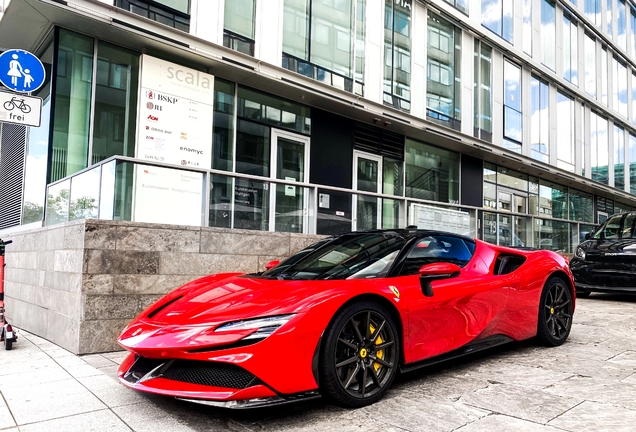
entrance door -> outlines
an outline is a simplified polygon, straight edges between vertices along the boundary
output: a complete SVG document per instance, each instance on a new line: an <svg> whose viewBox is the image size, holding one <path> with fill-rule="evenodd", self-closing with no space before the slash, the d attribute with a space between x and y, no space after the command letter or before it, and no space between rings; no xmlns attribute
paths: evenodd
<svg viewBox="0 0 636 432"><path fill-rule="evenodd" d="M309 138L284 131L272 129L272 153L271 158L273 170L271 170L272 178L296 182L308 182L309 177L308 172ZM270 208L270 231L283 232L308 233L308 224L307 197L303 187L298 186L277 184L271 187L270 197L272 204Z"/></svg>
<svg viewBox="0 0 636 432"><path fill-rule="evenodd" d="M354 170L353 189L360 191L381 193L382 189L382 157L362 152L354 151ZM376 229L380 228L381 216L381 203L380 198L359 195L353 197L353 205L352 212L354 216L353 229L358 230Z"/></svg>

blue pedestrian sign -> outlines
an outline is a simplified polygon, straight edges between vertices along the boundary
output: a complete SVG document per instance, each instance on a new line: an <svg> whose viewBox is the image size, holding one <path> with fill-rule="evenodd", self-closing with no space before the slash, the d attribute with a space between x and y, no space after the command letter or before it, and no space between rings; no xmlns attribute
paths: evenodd
<svg viewBox="0 0 636 432"><path fill-rule="evenodd" d="M45 80L45 70L41 61L34 55L27 51L15 49L11 49L0 54L0 82L9 89L16 92L25 93L33 92L42 86Z"/></svg>

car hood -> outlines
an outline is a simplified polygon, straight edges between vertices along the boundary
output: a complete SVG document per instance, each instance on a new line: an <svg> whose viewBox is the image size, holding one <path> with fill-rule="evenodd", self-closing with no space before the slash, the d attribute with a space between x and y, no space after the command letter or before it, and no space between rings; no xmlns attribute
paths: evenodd
<svg viewBox="0 0 636 432"><path fill-rule="evenodd" d="M632 256L636 257L636 239L623 239L619 240L588 240L580 245L585 251L587 256L591 258L594 257L609 257L619 255Z"/></svg>

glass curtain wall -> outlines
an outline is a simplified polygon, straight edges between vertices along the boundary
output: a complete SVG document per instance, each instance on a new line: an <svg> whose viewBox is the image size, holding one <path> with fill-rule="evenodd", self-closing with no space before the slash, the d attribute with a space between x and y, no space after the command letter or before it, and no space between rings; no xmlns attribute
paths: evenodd
<svg viewBox="0 0 636 432"><path fill-rule="evenodd" d="M624 0L617 0L617 11L616 15L617 21L616 25L617 29L617 42L618 46L624 50L628 49L627 48L627 30L626 19L627 21L626 12L626 5Z"/></svg>
<svg viewBox="0 0 636 432"><path fill-rule="evenodd" d="M45 83L33 95L43 99L41 122L40 127L30 127L27 137L24 176L24 183L22 217L21 224L26 224L43 221L44 217L44 211L48 153L51 101L51 74L54 54L53 35L51 35L45 43L46 49L38 56L45 68Z"/></svg>
<svg viewBox="0 0 636 432"><path fill-rule="evenodd" d="M139 77L139 54L99 41L97 51L96 75L94 109L92 136L92 154L89 166L114 155L135 156L135 142L137 106L137 97Z"/></svg>
<svg viewBox="0 0 636 432"><path fill-rule="evenodd" d="M600 28L602 23L601 6L601 0L584 0L584 12L587 18L598 27Z"/></svg>
<svg viewBox="0 0 636 432"><path fill-rule="evenodd" d="M523 13L522 17L523 33L523 51L532 57L532 0L522 0Z"/></svg>
<svg viewBox="0 0 636 432"><path fill-rule="evenodd" d="M608 53L606 48L604 47L601 53L601 101L606 107L608 104Z"/></svg>
<svg viewBox="0 0 636 432"><path fill-rule="evenodd" d="M475 38L474 47L474 136L483 140L492 141L492 48L484 44L479 40Z"/></svg>
<svg viewBox="0 0 636 432"><path fill-rule="evenodd" d="M606 0L606 26L607 34L611 40L613 37L613 22L614 18L613 7L613 1L615 0Z"/></svg>
<svg viewBox="0 0 636 432"><path fill-rule="evenodd" d="M364 59L364 42L365 0L344 0L335 2L323 0L285 0L284 7L283 40L283 67L340 89L362 95L363 91Z"/></svg>
<svg viewBox="0 0 636 432"><path fill-rule="evenodd" d="M454 6L461 11L468 15L469 11L469 0L444 0L448 3Z"/></svg>
<svg viewBox="0 0 636 432"><path fill-rule="evenodd" d="M427 118L435 122L454 129L459 130L461 125L460 99L461 89L460 77L461 53L460 49L461 41L461 34L459 29L437 15L429 12L428 19L427 78L427 93L426 97L427 109Z"/></svg>
<svg viewBox="0 0 636 432"><path fill-rule="evenodd" d="M88 166L88 148L93 69L94 39L89 37L71 32L63 29L59 29L59 44L57 54L57 70L55 92L55 109L53 121L53 129L52 150L49 156L51 165L49 183L56 181L83 169Z"/></svg>
<svg viewBox="0 0 636 432"><path fill-rule="evenodd" d="M623 128L615 125L614 128L613 140L614 154L614 187L620 190L625 190L625 132Z"/></svg>
<svg viewBox="0 0 636 432"><path fill-rule="evenodd" d="M636 73L631 74L631 85L632 93L631 91L632 97L631 96L632 117L632 123L636 124Z"/></svg>
<svg viewBox="0 0 636 432"><path fill-rule="evenodd" d="M634 195L636 195L636 136L630 133L629 135L628 152L629 159L628 161L629 165L629 169L630 185L629 192Z"/></svg>
<svg viewBox="0 0 636 432"><path fill-rule="evenodd" d="M410 111L411 89L410 90L411 67L411 0L397 2L390 0L385 0L384 37L384 103L405 111Z"/></svg>
<svg viewBox="0 0 636 432"><path fill-rule="evenodd" d="M557 163L558 167L562 168L574 173L575 152L574 135L574 101L569 97L560 92L557 92Z"/></svg>
<svg viewBox="0 0 636 432"><path fill-rule="evenodd" d="M235 84L231 82L223 80L219 78L215 78L214 85L214 107L213 130L212 163L211 165L213 169L229 171L233 171L233 140L234 138Z"/></svg>
<svg viewBox="0 0 636 432"><path fill-rule="evenodd" d="M547 0L541 0L541 62L554 71L556 70L556 42L555 38L556 32L556 12L554 2Z"/></svg>
<svg viewBox="0 0 636 432"><path fill-rule="evenodd" d="M508 42L512 44L513 38L513 1L505 0L482 0L481 5L481 21L482 25Z"/></svg>
<svg viewBox="0 0 636 432"><path fill-rule="evenodd" d="M405 154L405 175L406 197L449 203L459 203L459 154L407 138Z"/></svg>
<svg viewBox="0 0 636 432"><path fill-rule="evenodd" d="M549 114L548 85L535 77L531 77L531 157L546 163L549 161Z"/></svg>
<svg viewBox="0 0 636 432"><path fill-rule="evenodd" d="M189 32L190 16L190 0L115 0L115 6L127 10L136 14L175 28L185 32Z"/></svg>
<svg viewBox="0 0 636 432"><path fill-rule="evenodd" d="M590 116L591 164L591 179L604 184L609 185L609 176L608 169L609 157L608 134L608 121L594 112L592 112Z"/></svg>
<svg viewBox="0 0 636 432"><path fill-rule="evenodd" d="M628 117L628 102L627 73L627 68L616 58L612 58L613 87L613 109L626 118Z"/></svg>
<svg viewBox="0 0 636 432"><path fill-rule="evenodd" d="M636 57L636 10L632 7L630 7L630 30L631 28L630 36L629 40L630 38L631 55L632 57Z"/></svg>
<svg viewBox="0 0 636 432"><path fill-rule="evenodd" d="M505 147L518 153L521 153L522 137L523 127L522 129L523 120L522 116L521 91L521 68L506 59L504 61L504 138L503 143Z"/></svg>
<svg viewBox="0 0 636 432"><path fill-rule="evenodd" d="M225 1L224 8L224 27L223 44L227 47L252 56L254 55L255 25L255 6L256 0L232 0L230 1Z"/></svg>
<svg viewBox="0 0 636 432"><path fill-rule="evenodd" d="M563 22L563 62L564 78L576 86L578 86L578 35L577 26L571 15L565 12L564 11Z"/></svg>
<svg viewBox="0 0 636 432"><path fill-rule="evenodd" d="M596 65L596 43L595 38L586 33L584 40L584 57L585 91L592 97L596 98L596 76L597 72Z"/></svg>

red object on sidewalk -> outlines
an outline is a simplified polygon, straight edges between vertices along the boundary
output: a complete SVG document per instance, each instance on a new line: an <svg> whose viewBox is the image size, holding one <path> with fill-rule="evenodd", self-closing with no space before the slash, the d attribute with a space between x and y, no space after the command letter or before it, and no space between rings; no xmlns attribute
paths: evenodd
<svg viewBox="0 0 636 432"><path fill-rule="evenodd" d="M11 240L4 241L0 238L0 324L2 327L0 331L0 341L4 341L5 349L11 351L13 342L17 341L17 337L16 333L10 324L6 320L5 316L4 297L4 281L5 273L4 269L5 265L5 246L13 242Z"/></svg>

